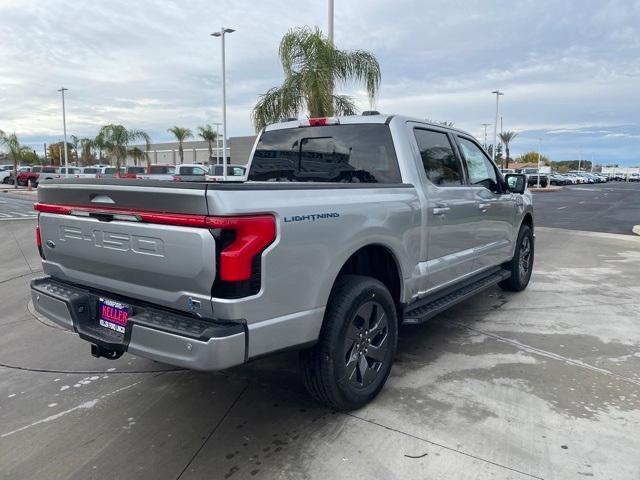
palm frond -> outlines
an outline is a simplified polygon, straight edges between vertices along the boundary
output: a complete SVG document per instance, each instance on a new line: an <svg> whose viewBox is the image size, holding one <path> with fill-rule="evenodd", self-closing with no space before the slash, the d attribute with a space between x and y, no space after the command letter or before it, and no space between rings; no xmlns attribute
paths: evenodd
<svg viewBox="0 0 640 480"><path fill-rule="evenodd" d="M333 95L333 100L335 115L343 116L350 115L355 115L357 112L357 108L352 98L346 95Z"/></svg>

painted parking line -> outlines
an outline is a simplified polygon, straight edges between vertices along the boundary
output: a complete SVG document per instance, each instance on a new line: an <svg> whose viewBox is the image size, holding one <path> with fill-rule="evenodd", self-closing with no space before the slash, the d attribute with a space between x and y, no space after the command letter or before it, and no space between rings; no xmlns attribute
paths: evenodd
<svg viewBox="0 0 640 480"><path fill-rule="evenodd" d="M561 206L563 207L558 207L557 210L559 210L567 208L567 206Z"/></svg>

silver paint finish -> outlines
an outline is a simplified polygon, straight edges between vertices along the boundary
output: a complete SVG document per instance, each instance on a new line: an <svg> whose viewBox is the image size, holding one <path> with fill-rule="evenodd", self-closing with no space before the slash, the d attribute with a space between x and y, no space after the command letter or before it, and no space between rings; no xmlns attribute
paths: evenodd
<svg viewBox="0 0 640 480"><path fill-rule="evenodd" d="M32 302L35 310L56 324L64 328L72 331L74 330L73 321L66 305L65 302L34 290L31 291Z"/></svg>
<svg viewBox="0 0 640 480"><path fill-rule="evenodd" d="M246 320L249 332L249 357L317 340L329 294L338 273L350 256L367 245L380 245L388 250L397 264L401 280L400 302L407 303L509 259L513 254L517 232L525 214L533 212L530 194L496 196L487 190L469 186L438 188L426 179L413 134L415 125L443 131L458 131L407 117L381 115L340 118L341 123L389 123L404 185L399 187L332 185L301 185L282 190L274 183L249 183L237 186L192 183L164 188L159 182L128 181L73 185L61 183L42 184L38 199L43 202L82 204L105 195L113 199L116 205L156 211L216 215L273 214L277 224L277 239L262 253L262 286L256 295L239 299L210 298L209 291L215 275L215 242L206 229L139 224L132 222L110 222L107 228L95 220L43 214L41 218L43 241L53 236L60 243L55 252L46 251L45 274L185 311L200 300L204 317ZM108 249L73 238L74 227L84 232L88 225L108 235L97 233L95 238L107 239ZM302 217L326 213L338 214L313 220L285 222L283 218ZM268 126L267 130L298 127L298 121ZM146 237L146 253L134 248L139 237ZM161 355L162 351L146 349L140 356Z"/></svg>

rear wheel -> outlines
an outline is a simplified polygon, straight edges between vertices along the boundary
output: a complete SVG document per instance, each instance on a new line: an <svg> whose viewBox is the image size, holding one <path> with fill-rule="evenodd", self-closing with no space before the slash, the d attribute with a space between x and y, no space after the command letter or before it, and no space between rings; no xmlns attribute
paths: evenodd
<svg viewBox="0 0 640 480"><path fill-rule="evenodd" d="M311 395L319 401L339 410L350 410L362 407L376 396L382 388L390 372L397 345L397 317L394 302L387 288L379 281L369 277L346 274L338 279L330 297L318 343L312 348L302 351L300 355L304 382Z"/></svg>
<svg viewBox="0 0 640 480"><path fill-rule="evenodd" d="M511 272L510 278L499 283L499 286L504 290L517 292L523 290L527 287L531 277L534 259L534 239L532 229L527 225L522 225L519 232L514 256L511 261L506 264L506 268Z"/></svg>

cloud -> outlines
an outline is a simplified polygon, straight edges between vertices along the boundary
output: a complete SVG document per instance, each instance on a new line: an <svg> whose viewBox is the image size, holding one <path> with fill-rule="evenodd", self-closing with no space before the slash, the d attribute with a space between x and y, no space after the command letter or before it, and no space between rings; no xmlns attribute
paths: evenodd
<svg viewBox="0 0 640 480"><path fill-rule="evenodd" d="M553 159L576 158L582 147L605 161L640 163L637 146L639 116L636 100L640 95L640 2L580 0L515 2L506 9L501 2L390 0L336 2L335 41L340 48L369 50L377 56L383 69L383 80L376 108L383 111L451 121L479 137L485 135L480 124L493 121L495 98L489 93L497 87L505 92L500 109L504 129L521 132L511 147L514 153L538 146L536 137L543 136L542 146ZM169 138L166 128L175 125L191 127L221 119L220 41L208 35L222 25L238 29L227 37L227 85L229 132L232 136L253 133L249 113L259 94L283 80L277 53L279 40L289 28L305 25L322 25L326 22L326 3L301 0L135 1L115 0L86 3L69 0L0 0L0 128L15 132L34 145L61 137L60 98L56 90L62 85L68 87L68 132L91 137L104 123L117 122L149 131L157 142ZM354 95L361 109L369 109L368 100L357 85L340 86L342 92Z"/></svg>

